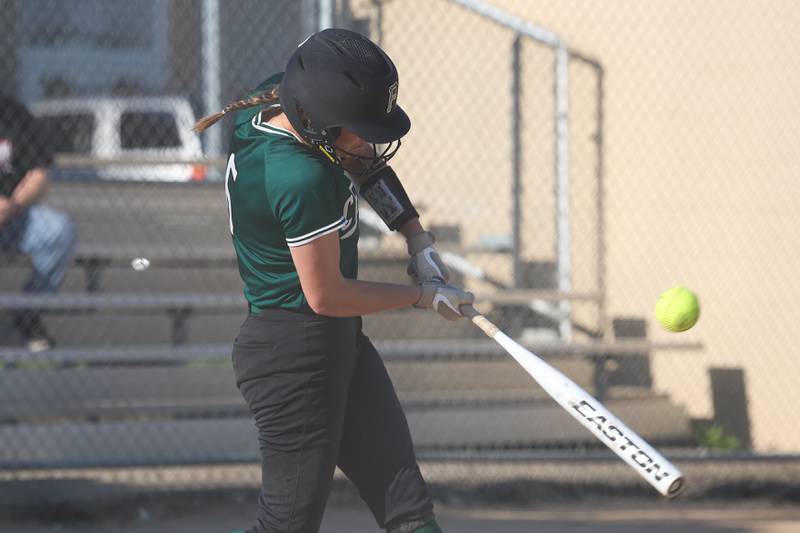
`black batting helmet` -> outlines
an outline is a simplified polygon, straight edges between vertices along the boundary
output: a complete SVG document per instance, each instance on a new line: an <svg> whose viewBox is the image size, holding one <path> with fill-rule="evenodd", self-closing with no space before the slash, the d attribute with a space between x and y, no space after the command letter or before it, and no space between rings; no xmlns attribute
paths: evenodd
<svg viewBox="0 0 800 533"><path fill-rule="evenodd" d="M335 162L339 163L332 146L343 127L372 144L385 144L397 141L410 130L410 118L397 104L398 88L398 73L394 64L381 48L359 33L343 29L326 29L312 35L301 44L289 59L280 86L280 102L283 111L296 131L311 144L322 148ZM383 154L379 159L388 159Z"/></svg>

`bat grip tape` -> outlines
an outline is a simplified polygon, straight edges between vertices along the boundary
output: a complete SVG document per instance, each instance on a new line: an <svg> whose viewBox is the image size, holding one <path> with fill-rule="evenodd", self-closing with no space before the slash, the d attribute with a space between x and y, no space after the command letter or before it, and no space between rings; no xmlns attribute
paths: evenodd
<svg viewBox="0 0 800 533"><path fill-rule="evenodd" d="M492 339L498 333L499 328L476 310L472 305L462 305L460 308L462 315L468 318L488 336Z"/></svg>

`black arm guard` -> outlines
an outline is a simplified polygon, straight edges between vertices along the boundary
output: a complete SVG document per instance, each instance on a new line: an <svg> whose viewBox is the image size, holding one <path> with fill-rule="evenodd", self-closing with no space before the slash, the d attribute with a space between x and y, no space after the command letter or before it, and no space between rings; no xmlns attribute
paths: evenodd
<svg viewBox="0 0 800 533"><path fill-rule="evenodd" d="M396 231L404 224L411 219L419 216L392 167L384 166L367 178L360 186L360 194L387 225L390 230Z"/></svg>

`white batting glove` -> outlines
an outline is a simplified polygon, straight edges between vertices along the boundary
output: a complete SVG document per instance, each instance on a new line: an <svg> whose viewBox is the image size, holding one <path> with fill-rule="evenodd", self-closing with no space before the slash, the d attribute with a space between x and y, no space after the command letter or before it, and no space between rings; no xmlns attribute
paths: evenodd
<svg viewBox="0 0 800 533"><path fill-rule="evenodd" d="M449 281L450 275L449 270L442 260L439 254L433 247L435 239L432 233L426 231L415 235L407 240L407 244L408 252L411 257L407 272L413 278L415 283L422 283L428 281L437 281L445 284Z"/></svg>
<svg viewBox="0 0 800 533"><path fill-rule="evenodd" d="M432 309L448 320L455 321L462 317L460 306L474 303L475 299L473 294L456 287L442 284L435 282L425 282L421 284L422 292L420 299L416 302L415 307Z"/></svg>

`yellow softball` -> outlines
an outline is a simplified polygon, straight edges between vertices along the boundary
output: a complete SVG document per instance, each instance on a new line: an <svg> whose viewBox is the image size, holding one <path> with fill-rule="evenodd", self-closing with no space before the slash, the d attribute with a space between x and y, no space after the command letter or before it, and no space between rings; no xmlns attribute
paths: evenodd
<svg viewBox="0 0 800 533"><path fill-rule="evenodd" d="M658 321L664 329L675 332L680 332L688 330L695 325L699 318L700 312L699 302L697 296L690 290L684 287L677 286L670 289L661 294L655 308L656 317Z"/></svg>

